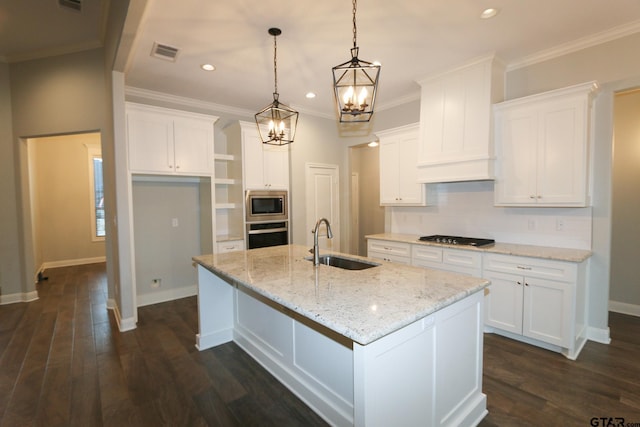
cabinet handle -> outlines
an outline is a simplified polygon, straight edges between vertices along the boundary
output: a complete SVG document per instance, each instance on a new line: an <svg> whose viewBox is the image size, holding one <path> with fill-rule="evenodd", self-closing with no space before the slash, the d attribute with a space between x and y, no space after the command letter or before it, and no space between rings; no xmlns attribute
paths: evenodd
<svg viewBox="0 0 640 427"><path fill-rule="evenodd" d="M535 195L530 195L529 198L531 199L535 199L536 198Z"/></svg>
<svg viewBox="0 0 640 427"><path fill-rule="evenodd" d="M532 270L532 267L523 266L517 265L517 269L526 270Z"/></svg>
<svg viewBox="0 0 640 427"><path fill-rule="evenodd" d="M526 282L525 281L525 286L529 286L530 285Z"/></svg>
<svg viewBox="0 0 640 427"><path fill-rule="evenodd" d="M519 281L515 282L519 285L521 285L523 284Z"/></svg>
<svg viewBox="0 0 640 427"><path fill-rule="evenodd" d="M542 199L542 197L543 196L539 195L538 194L537 199Z"/></svg>

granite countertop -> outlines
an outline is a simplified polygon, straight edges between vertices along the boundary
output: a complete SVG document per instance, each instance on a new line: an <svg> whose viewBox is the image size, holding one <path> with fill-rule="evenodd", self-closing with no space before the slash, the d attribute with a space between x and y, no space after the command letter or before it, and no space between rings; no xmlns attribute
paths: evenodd
<svg viewBox="0 0 640 427"><path fill-rule="evenodd" d="M591 251L587 250L529 245L505 243L496 242L494 245L478 247L453 245L439 243L419 241L419 236L406 234L382 233L383 234L366 235L366 239L374 239L442 247L448 247L463 250L469 250L517 256L529 257L572 262L581 262L586 260L592 255Z"/></svg>
<svg viewBox="0 0 640 427"><path fill-rule="evenodd" d="M353 271L322 265L315 268L312 262L304 259L310 255L306 246L287 245L218 254L193 257L195 262L234 285L247 288L285 307L362 345L368 344L411 323L481 290L489 284L487 280L448 272L396 264L376 260L379 266L363 270ZM351 255L343 255L348 258L372 261L365 258ZM321 255L333 252L322 250Z"/></svg>

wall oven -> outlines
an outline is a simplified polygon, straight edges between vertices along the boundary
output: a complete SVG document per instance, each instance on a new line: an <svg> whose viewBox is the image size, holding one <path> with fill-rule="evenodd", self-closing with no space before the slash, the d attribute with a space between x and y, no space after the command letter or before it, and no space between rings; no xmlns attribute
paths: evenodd
<svg viewBox="0 0 640 427"><path fill-rule="evenodd" d="M287 191L260 191L248 190L245 195L246 228L248 249L272 246L285 245L289 244Z"/></svg>

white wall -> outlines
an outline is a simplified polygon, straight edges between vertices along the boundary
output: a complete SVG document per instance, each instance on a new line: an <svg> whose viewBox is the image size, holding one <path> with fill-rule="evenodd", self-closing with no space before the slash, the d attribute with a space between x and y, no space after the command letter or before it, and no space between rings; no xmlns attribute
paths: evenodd
<svg viewBox="0 0 640 427"><path fill-rule="evenodd" d="M494 181L477 181L472 182L433 184L428 186L432 206L417 208L391 208L390 232L420 235L443 234L483 238L492 238L501 242L574 248L590 250L591 246L591 208L514 208L494 207ZM562 230L558 230L558 220L563 222Z"/></svg>

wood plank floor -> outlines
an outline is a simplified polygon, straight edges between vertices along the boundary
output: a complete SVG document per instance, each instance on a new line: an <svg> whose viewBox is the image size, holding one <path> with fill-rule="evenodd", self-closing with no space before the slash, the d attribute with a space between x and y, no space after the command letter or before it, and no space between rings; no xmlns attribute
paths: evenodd
<svg viewBox="0 0 640 427"><path fill-rule="evenodd" d="M38 285L40 299L33 302L0 306L0 426L274 426L322 426L324 422L233 343L199 353L194 346L197 323L197 306L195 297L140 308L138 329L124 333L118 332L112 313L106 310L106 280L104 263L47 270L48 280ZM627 423L640 423L640 318L610 314L612 345L588 343L577 361L572 362L557 354L493 335L485 335L483 388L488 397L489 414L480 426L589 426L592 417L624 417Z"/></svg>

